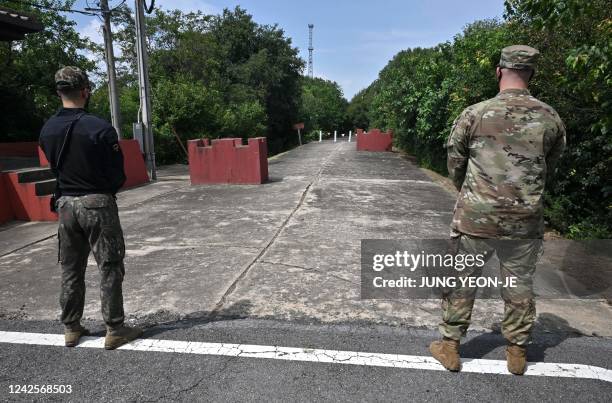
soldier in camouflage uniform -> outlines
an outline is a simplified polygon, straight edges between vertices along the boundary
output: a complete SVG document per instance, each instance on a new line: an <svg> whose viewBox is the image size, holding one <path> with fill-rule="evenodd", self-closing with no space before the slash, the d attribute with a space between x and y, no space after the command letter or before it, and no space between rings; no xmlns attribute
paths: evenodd
<svg viewBox="0 0 612 403"><path fill-rule="evenodd" d="M553 108L532 96L527 88L533 74L539 53L536 49L521 44L504 48L496 71L501 90L496 97L466 108L455 121L447 145L449 175L459 192L450 231L461 254L485 254L487 260L495 252L500 260L501 278L516 277L518 286L501 289L505 305L502 332L509 344L506 350L509 372L520 375L526 370L526 345L536 316L532 280L536 263L541 251L543 234L543 190L565 146L565 131L563 123ZM429 350L448 370L460 370L459 341L466 332L470 322L476 289L457 287L443 297L443 321L439 328L444 339L432 343ZM461 272L460 276L479 276L479 270L475 268Z"/></svg>
<svg viewBox="0 0 612 403"><path fill-rule="evenodd" d="M78 68L69 66L61 69L55 75L57 90L64 106L47 121L41 131L40 144L57 180L56 201L55 205L59 216L59 259L62 268L61 319L65 326L65 345L71 347L77 345L80 337L89 333L80 323L83 313L85 298L85 273L89 254L92 250L100 272L100 292L103 318L107 327L105 348L114 349L142 335L141 329L124 326L122 284L125 273L123 261L125 249L115 196L126 179L123 167L123 156L115 129L107 122L85 111L91 90L87 75Z"/></svg>

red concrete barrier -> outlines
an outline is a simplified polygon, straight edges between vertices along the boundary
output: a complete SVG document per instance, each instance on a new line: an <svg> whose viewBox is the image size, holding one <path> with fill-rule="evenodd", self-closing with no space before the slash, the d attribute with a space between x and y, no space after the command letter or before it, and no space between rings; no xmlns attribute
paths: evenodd
<svg viewBox="0 0 612 403"><path fill-rule="evenodd" d="M15 143L0 143L0 156L5 157L33 157L35 158L37 154L38 142L19 142Z"/></svg>
<svg viewBox="0 0 612 403"><path fill-rule="evenodd" d="M3 174L6 188L15 219L27 221L53 221L57 220L57 214L50 212L50 201L51 195L38 196L36 193L37 182L19 183L18 176L18 172L8 172Z"/></svg>
<svg viewBox="0 0 612 403"><path fill-rule="evenodd" d="M39 146L38 149L38 155L39 159L40 167L48 167L49 165L49 163L43 151Z"/></svg>
<svg viewBox="0 0 612 403"><path fill-rule="evenodd" d="M137 140L131 139L126 139L119 142L124 158L124 169L126 176L126 181L123 187L123 189L129 188L143 184L148 183L149 179L144 159L143 157ZM40 164L41 167L48 167L49 164L42 149L38 148L38 152Z"/></svg>
<svg viewBox="0 0 612 403"><path fill-rule="evenodd" d="M370 129L370 131L366 133L361 129L356 129L357 149L359 151L392 151L392 142L393 134L391 130L383 133L378 129Z"/></svg>
<svg viewBox="0 0 612 403"><path fill-rule="evenodd" d="M130 140L120 140L120 144L124 157L124 169L126 176L126 181L122 188L124 189L129 188L147 183L149 182L149 178L145 163L138 141L134 139Z"/></svg>
<svg viewBox="0 0 612 403"><path fill-rule="evenodd" d="M6 185L5 178L6 174L0 173L0 224L1 224L14 219L15 218Z"/></svg>
<svg viewBox="0 0 612 403"><path fill-rule="evenodd" d="M0 223L15 219L29 221L57 221L57 214L51 212L49 208L51 185L48 180L19 183L19 172L0 173ZM124 158L124 168L126 175L126 180L123 189L141 185L149 182L148 172L137 140L120 140L120 145ZM32 156L32 146L34 146L33 153L34 157L38 152L40 167L48 167L49 164L44 154L35 142L33 143L15 143L23 145L9 150L14 156L20 152L20 156L27 155Z"/></svg>
<svg viewBox="0 0 612 403"><path fill-rule="evenodd" d="M212 146L208 139L188 141L189 165L191 184L229 183L242 184L261 184L268 180L267 142L265 137L249 138L248 145L242 145L242 138L229 138L212 140Z"/></svg>

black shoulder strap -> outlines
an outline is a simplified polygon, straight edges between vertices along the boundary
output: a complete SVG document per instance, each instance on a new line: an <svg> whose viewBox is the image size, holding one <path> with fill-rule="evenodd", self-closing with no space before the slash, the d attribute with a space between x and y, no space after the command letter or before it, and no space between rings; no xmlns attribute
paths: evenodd
<svg viewBox="0 0 612 403"><path fill-rule="evenodd" d="M59 169L61 166L62 161L65 154L65 149L69 143L71 138L72 132L76 123L85 113L84 111L76 116L76 118L71 121L67 128L61 148L58 156L56 165L54 169L56 176L55 190L50 200L50 209L52 212L56 212L56 204L57 200L61 197L61 192L59 187L60 173ZM58 256L58 262L59 260L59 254Z"/></svg>
<svg viewBox="0 0 612 403"><path fill-rule="evenodd" d="M61 166L65 152L66 147L70 140L76 122L86 113L82 112L82 113L78 114L76 118L72 120L67 128L61 148L57 159L56 168L58 171Z"/></svg>

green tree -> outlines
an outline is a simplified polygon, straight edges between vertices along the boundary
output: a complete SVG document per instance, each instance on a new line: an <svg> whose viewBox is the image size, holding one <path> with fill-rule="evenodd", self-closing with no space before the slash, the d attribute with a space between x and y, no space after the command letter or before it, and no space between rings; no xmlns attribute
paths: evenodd
<svg viewBox="0 0 612 403"><path fill-rule="evenodd" d="M221 15L212 16L203 14L156 10L147 20L150 72L152 87L154 131L159 140L155 145L161 162L173 162L172 157L182 155L173 133L173 128L184 139L205 136L209 138L267 136L269 149L273 154L297 143L291 127L296 122L300 98L300 74L303 64L291 42L278 27L257 24L245 10L238 7L233 10L225 9ZM124 8L117 16L118 31L116 37L123 56L120 60L120 78L124 86L134 86L136 81L134 42L134 22L129 10Z"/></svg>
<svg viewBox="0 0 612 403"><path fill-rule="evenodd" d="M318 78L302 77L302 96L301 103L300 120L305 123L305 127L304 131L308 133L321 130L326 132L336 130L342 131L350 129L346 124L348 102L347 102L339 85L335 82Z"/></svg>
<svg viewBox="0 0 612 403"><path fill-rule="evenodd" d="M542 99L556 108L566 124L568 145L559 165L554 186L546 196L548 204L547 217L555 227L575 238L608 238L612 237L612 136L612 0L597 0L586 2L575 0L522 0L506 2L506 15L510 29L521 33L524 41L528 40L541 51L541 61L533 85L533 91Z"/></svg>
<svg viewBox="0 0 612 403"><path fill-rule="evenodd" d="M553 106L559 113L567 127L568 146L555 177L551 182L555 185L545 193L546 206L545 217L553 227L573 238L612 238L612 205L609 200L612 193L612 137L610 130L612 123L612 82L610 66L612 38L612 0L597 0L590 2L575 0L507 0L504 20L477 21L469 25L452 41L427 49L409 49L398 53L380 73L378 79L363 93L358 94L349 105L350 117L355 124L366 122L372 127L395 129L395 145L414 154L421 164L445 173L445 153L442 146L450 132L453 120L465 107L494 96L498 90L494 72L502 47L517 43L525 43L541 50L540 62L530 88L534 95Z"/></svg>
<svg viewBox="0 0 612 403"><path fill-rule="evenodd" d="M27 35L23 41L0 42L0 107L3 111L0 115L0 142L15 141L32 141L37 140L42 123L57 110L60 104L54 87L54 73L60 68L66 65L76 65L90 71L94 69L94 63L83 55L83 50L91 50L95 47L91 42L80 37L74 28L77 24L55 11L45 11L18 1L4 1L2 6L33 15L45 26L43 31ZM46 0L38 3L51 8L69 8L74 4L74 0Z"/></svg>
<svg viewBox="0 0 612 403"><path fill-rule="evenodd" d="M379 81L375 80L371 85L355 94L347 106L347 117L349 126L356 128L361 128L366 130L370 127L371 111L373 98L379 89L377 88Z"/></svg>

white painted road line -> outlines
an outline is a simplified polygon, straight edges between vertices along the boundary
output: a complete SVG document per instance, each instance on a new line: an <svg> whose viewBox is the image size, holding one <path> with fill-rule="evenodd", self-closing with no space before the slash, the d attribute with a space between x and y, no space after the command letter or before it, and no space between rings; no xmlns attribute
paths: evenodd
<svg viewBox="0 0 612 403"><path fill-rule="evenodd" d="M151 339L140 339L119 348L123 350L175 353L287 360L294 361L369 366L446 371L435 359L427 356L421 356L345 351L257 345L213 343ZM593 379L612 383L612 370L595 366L579 364L537 362L529 364L525 375L552 377ZM0 331L0 343L55 346L64 346L64 336L60 334L44 334ZM505 361L484 359L463 359L462 372L489 374L511 375L507 370ZM97 337L83 337L78 348L103 348L105 338Z"/></svg>

